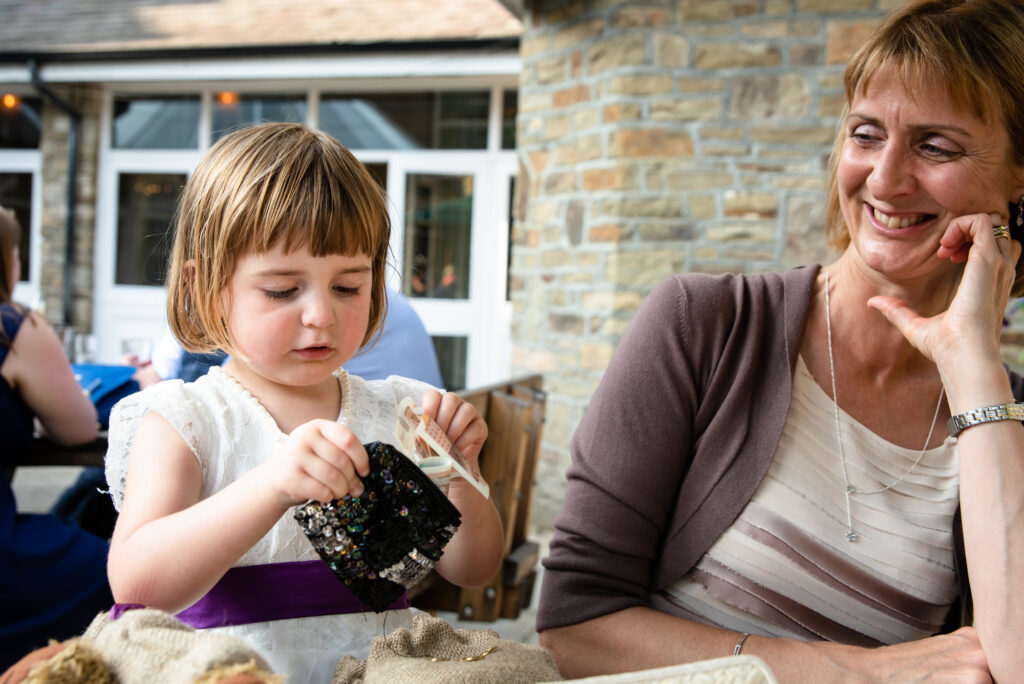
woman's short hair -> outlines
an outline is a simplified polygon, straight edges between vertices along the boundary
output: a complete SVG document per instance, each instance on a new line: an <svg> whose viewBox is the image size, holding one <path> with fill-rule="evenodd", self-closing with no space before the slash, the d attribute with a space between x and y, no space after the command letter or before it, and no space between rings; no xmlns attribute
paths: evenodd
<svg viewBox="0 0 1024 684"><path fill-rule="evenodd" d="M239 257L250 251L260 254L278 246L285 252L305 247L313 256L367 254L372 262L371 306L364 345L383 323L386 307L385 272L390 236L390 221L383 191L368 171L337 139L297 123L268 123L226 134L205 153L185 187L176 212L174 241L167 278L168 287L167 316L171 330L186 350L200 352L234 348L222 303Z"/></svg>
<svg viewBox="0 0 1024 684"><path fill-rule="evenodd" d="M1004 125L1010 139L1012 163L1024 166L1024 4L1017 0L913 0L887 17L877 31L860 48L848 63L844 75L846 105L831 156L831 175L826 220L828 240L832 247L842 251L849 243L849 234L839 203L837 171L840 152L845 136L844 123L853 99L867 89L872 79L882 74L892 74L901 80L912 95L915 83L933 83L943 87L948 100L955 106L995 125ZM1019 211L1015 203L1009 205L1010 226L1014 239L1024 241L1024 229L1015 225ZM1018 262L1017 290L1022 282L1022 262Z"/></svg>
<svg viewBox="0 0 1024 684"><path fill-rule="evenodd" d="M20 241L20 234L21 228L15 213L12 209L0 206L0 304L11 303L13 295L11 284L11 277L14 265L14 252Z"/></svg>

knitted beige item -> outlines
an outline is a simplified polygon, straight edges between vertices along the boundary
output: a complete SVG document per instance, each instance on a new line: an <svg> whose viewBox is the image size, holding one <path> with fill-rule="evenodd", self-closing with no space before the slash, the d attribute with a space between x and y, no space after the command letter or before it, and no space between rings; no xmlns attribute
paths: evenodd
<svg viewBox="0 0 1024 684"><path fill-rule="evenodd" d="M33 666L23 681L23 684L109 684L113 681L111 673L98 652L79 639L74 639L63 643L63 648L47 659L39 662Z"/></svg>
<svg viewBox="0 0 1024 684"><path fill-rule="evenodd" d="M444 620L424 614L416 614L412 631L402 628L373 639L368 657L365 662L348 656L339 661L332 684L408 684L445 683L504 684L545 682L561 679L551 655L543 648L502 639L494 630L479 630L455 629Z"/></svg>
<svg viewBox="0 0 1024 684"><path fill-rule="evenodd" d="M117 621L111 621L107 613L98 614L81 638L101 654L119 684L192 684L213 671L220 670L218 679L227 676L225 668L241 665L245 673L254 674L269 684L278 684L283 681L280 676L274 675L264 659L243 642L230 636L194 629L167 613L153 609L128 610Z"/></svg>
<svg viewBox="0 0 1024 684"><path fill-rule="evenodd" d="M777 679L764 661L754 655L737 655L635 672L597 676L568 681L580 684L778 684Z"/></svg>

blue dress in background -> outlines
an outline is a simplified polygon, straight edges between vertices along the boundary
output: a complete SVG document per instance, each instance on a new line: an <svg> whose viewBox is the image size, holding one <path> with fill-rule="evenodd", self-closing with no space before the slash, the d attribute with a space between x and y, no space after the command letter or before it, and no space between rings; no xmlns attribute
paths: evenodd
<svg viewBox="0 0 1024 684"><path fill-rule="evenodd" d="M33 428L33 414L16 390L0 374L0 461L5 466L0 491L0 673L33 649L47 645L49 639L63 640L81 634L96 615L110 607L113 601L106 576L107 542L49 515L19 514L6 470L31 443ZM0 304L0 316L7 339L13 342L25 318L25 313L8 304ZM7 346L0 345L0 367L10 350Z"/></svg>

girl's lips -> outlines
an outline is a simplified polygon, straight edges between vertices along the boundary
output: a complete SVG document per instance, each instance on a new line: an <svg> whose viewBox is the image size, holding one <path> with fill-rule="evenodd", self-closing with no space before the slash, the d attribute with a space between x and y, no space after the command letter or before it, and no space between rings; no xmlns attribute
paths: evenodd
<svg viewBox="0 0 1024 684"><path fill-rule="evenodd" d="M328 357L333 354L334 350L332 347L326 346L312 346L310 347L295 350L295 353L302 358L312 360L316 360Z"/></svg>

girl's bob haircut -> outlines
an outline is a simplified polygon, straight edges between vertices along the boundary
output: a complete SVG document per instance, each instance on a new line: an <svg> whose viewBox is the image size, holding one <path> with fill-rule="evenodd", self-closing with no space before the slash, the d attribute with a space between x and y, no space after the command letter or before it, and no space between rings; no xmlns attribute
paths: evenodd
<svg viewBox="0 0 1024 684"><path fill-rule="evenodd" d="M313 256L367 254L372 262L371 304L364 346L382 325L386 311L385 272L391 226L383 191L368 171L341 143L324 133L293 123L268 123L226 134L204 154L184 189L175 218L175 234L167 280L168 285L167 316L170 328L183 347L191 352L234 351L233 341L225 323L224 296L233 275L238 257L250 252L260 254L278 246L286 253L305 247Z"/></svg>
<svg viewBox="0 0 1024 684"><path fill-rule="evenodd" d="M868 41L863 44L848 64L844 76L846 103L830 160L831 174L826 220L828 242L834 249L843 250L849 244L850 236L840 208L837 173L840 152L846 137L845 124L853 99L868 88L872 78L884 74L897 76L911 97L920 84L938 84L954 106L1008 132L1010 147L1008 163L1024 167L1024 99L1020 96L1024 81L1024 4L1018 0L913 0L890 15ZM1020 212L1013 197L1008 207L1009 225L1014 240L1024 240L1024 228L1015 225ZM1019 297L1024 288L1024 261L1018 261L1014 295Z"/></svg>

